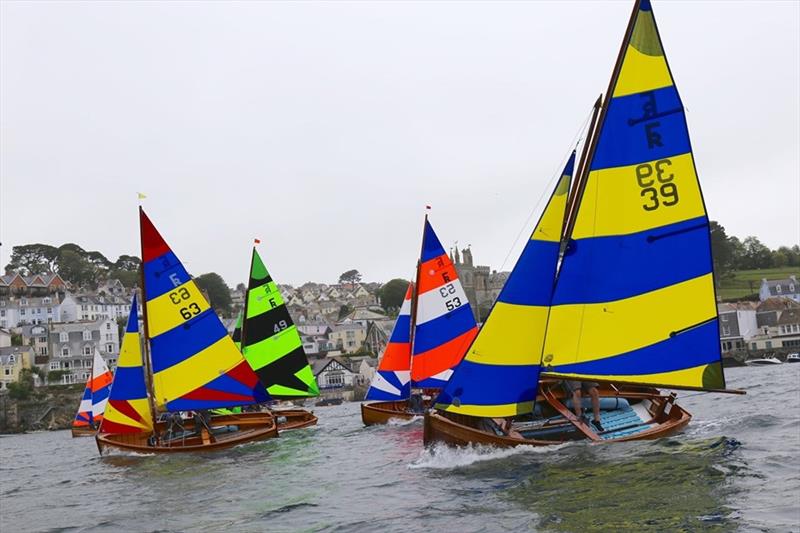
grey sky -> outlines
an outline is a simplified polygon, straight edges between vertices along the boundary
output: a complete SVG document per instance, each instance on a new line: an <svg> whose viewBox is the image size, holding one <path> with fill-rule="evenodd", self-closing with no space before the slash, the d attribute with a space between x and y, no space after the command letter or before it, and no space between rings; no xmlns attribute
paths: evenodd
<svg viewBox="0 0 800 533"><path fill-rule="evenodd" d="M418 256L424 205L433 205L431 220L445 246L472 244L476 261L496 269L512 267L519 245L503 266L514 241L555 173L596 96L606 87L633 2L461 2L137 3L3 2L0 13L0 268L7 263L14 244L75 242L115 259L120 253L139 253L136 191L146 192L145 209L192 274L217 271L231 284L245 279L252 237L260 237L264 260L278 282L334 281L342 271L357 267L368 281L411 276ZM670 64L686 107L699 174L710 216L737 236L756 235L771 247L800 242L800 2L675 2L654 0L654 10Z"/></svg>

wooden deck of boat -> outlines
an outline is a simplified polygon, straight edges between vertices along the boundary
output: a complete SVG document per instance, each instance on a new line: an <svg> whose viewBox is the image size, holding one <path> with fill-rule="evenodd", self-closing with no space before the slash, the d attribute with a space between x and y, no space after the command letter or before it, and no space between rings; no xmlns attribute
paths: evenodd
<svg viewBox="0 0 800 533"><path fill-rule="evenodd" d="M423 440L426 445L438 442L456 446L478 444L502 447L510 447L523 445L536 446L552 445L574 440L589 440L600 443L655 439L670 435L684 428L691 419L691 415L674 402L674 397L661 395L656 389L642 389L612 390L601 388L601 397L614 397L628 399L629 405L625 408L601 412L604 431L598 434L586 426L579 427L567 418L575 418L564 407L559 398L540 397L537 401L548 403L560 403L556 416L550 417L544 425L531 430L520 430L530 438L515 438L492 431L487 426L485 419L452 413L431 411L425 413Z"/></svg>

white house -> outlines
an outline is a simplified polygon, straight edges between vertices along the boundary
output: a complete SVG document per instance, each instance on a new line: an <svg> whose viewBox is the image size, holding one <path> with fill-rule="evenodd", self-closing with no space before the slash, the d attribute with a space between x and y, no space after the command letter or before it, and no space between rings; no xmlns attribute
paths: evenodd
<svg viewBox="0 0 800 533"><path fill-rule="evenodd" d="M780 297L789 298L796 302L800 303L800 286L795 275L790 275L788 279L772 280L762 279L759 295L760 300L763 301L771 297Z"/></svg>

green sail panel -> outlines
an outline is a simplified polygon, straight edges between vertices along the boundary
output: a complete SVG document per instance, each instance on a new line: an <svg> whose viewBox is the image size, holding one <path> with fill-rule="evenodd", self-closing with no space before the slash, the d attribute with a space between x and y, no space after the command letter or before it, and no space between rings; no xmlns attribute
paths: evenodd
<svg viewBox="0 0 800 533"><path fill-rule="evenodd" d="M241 334L242 352L272 398L292 398L318 396L319 390L311 368L303 348L301 339L276 284L272 279L258 253L254 247L252 257L251 268L245 307L245 315Z"/></svg>

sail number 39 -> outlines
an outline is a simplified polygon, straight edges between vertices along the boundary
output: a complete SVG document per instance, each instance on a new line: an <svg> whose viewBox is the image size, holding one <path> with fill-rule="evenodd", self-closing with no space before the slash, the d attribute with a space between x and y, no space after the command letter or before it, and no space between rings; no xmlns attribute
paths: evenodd
<svg viewBox="0 0 800 533"><path fill-rule="evenodd" d="M182 288L169 294L170 301L175 305L182 305L192 297L186 288ZM180 313L183 319L187 320L201 313L201 310L197 303L191 302L180 308Z"/></svg>
<svg viewBox="0 0 800 533"><path fill-rule="evenodd" d="M641 207L646 211L653 211L662 206L675 206L679 201L678 190L676 185L673 181L675 173L669 172L669 168L672 164L671 159L661 159L652 164L648 163L641 164L636 167L636 176L638 184L641 187L640 196L647 201Z"/></svg>

